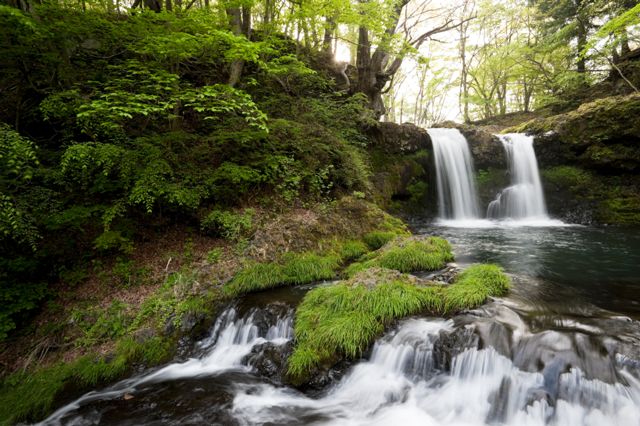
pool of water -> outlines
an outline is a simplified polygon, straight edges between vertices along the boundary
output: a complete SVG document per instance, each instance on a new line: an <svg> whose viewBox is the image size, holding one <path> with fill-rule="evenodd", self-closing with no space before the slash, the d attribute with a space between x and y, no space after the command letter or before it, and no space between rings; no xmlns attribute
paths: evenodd
<svg viewBox="0 0 640 426"><path fill-rule="evenodd" d="M578 226L547 226L543 227L515 226L499 226L472 228L441 226L418 222L413 224L417 233L439 235L450 241L454 247L457 263L464 264L479 262L496 263L504 267L506 271L528 281L530 285L518 286L519 293L545 304L575 306L585 302L626 315L640 318L640 232L634 229L614 228L598 228Z"/></svg>

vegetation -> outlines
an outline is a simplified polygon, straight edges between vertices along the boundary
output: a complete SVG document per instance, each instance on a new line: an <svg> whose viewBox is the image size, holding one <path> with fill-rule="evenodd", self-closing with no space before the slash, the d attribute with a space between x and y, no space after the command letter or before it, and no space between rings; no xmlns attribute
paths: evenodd
<svg viewBox="0 0 640 426"><path fill-rule="evenodd" d="M379 267L397 270L401 272L430 271L441 269L449 262L453 260L453 255L451 251L451 247L447 241L438 237L430 237L426 238L410 237L407 238L399 237L390 242L377 251L370 254L360 261L352 264L346 269L346 274L350 276L364 269L375 267Z"/></svg>
<svg viewBox="0 0 640 426"><path fill-rule="evenodd" d="M289 359L288 373L293 383L302 385L319 369L330 367L342 358L358 358L392 321L406 316L423 312L435 315L444 315L478 306L493 296L504 296L509 290L509 280L500 267L493 265L473 265L459 275L453 285L445 286L423 281L411 276L387 269L376 267L362 271L347 281L316 288L309 291L297 309L295 326L296 348Z"/></svg>
<svg viewBox="0 0 640 426"><path fill-rule="evenodd" d="M173 341L167 341L155 336L141 343L130 338L119 340L114 356L107 359L98 355L87 355L80 358L71 363L60 363L28 373L20 371L6 377L0 390L0 418L3 423L10 424L23 421L36 422L51 411L57 398L63 391L82 389L89 386L95 386L119 378L129 371L134 363L143 363L147 365L152 365L166 360L173 353Z"/></svg>

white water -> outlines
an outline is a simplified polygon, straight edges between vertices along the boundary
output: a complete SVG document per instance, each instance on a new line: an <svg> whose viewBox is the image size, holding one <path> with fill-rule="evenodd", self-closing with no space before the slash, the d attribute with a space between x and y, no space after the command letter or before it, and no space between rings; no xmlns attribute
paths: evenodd
<svg viewBox="0 0 640 426"><path fill-rule="evenodd" d="M428 130L433 145L437 178L439 218L443 220L450 219L461 221L479 218L478 198L475 184L473 162L467 142L464 136L456 129L435 128Z"/></svg>
<svg viewBox="0 0 640 426"><path fill-rule="evenodd" d="M234 370L245 371L250 371L252 367L242 364L243 360L255 346L268 342L279 345L288 342L293 336L293 315L278 318L275 324L268 329L265 336L260 336L258 328L254 322L255 311L244 318L238 318L237 312L233 307L223 312L217 319L209 337L201 341L198 345L204 352L200 358L191 358L184 362L170 364L154 372L131 379L124 380L103 391L98 392L92 391L54 412L51 416L40 424L45 425L56 425L63 424L62 419L68 414L81 406L94 401L117 398L126 393L133 393L141 385L185 378L213 375Z"/></svg>
<svg viewBox="0 0 640 426"><path fill-rule="evenodd" d="M287 388L280 388L269 385L238 386L238 392L233 402L233 415L243 424L290 424L304 422L296 416L300 414L321 417L311 424L350 425L485 425L489 424L514 425L594 426L599 425L637 425L640 418L640 381L623 369L620 373L629 385L609 384L596 380L587 380L580 370L574 369L560 375L555 395L550 395L542 373L522 371L515 367L511 360L499 354L492 348L467 350L453 358L451 371L447 373L434 370L432 348L440 333L450 331L454 325L451 321L433 320L409 320L390 338L382 339L376 343L370 360L357 365L321 399L313 399Z"/></svg>
<svg viewBox="0 0 640 426"><path fill-rule="evenodd" d="M506 218L513 220L522 220L532 222L545 222L549 220L546 208L538 167L537 161L533 147L533 137L516 133L512 134L497 135L501 141L506 153L511 180L511 185L503 190L489 205L487 211L487 218L498 219Z"/></svg>
<svg viewBox="0 0 640 426"><path fill-rule="evenodd" d="M441 426L520 425L586 426L607 425L636 425L640 416L640 381L626 370L625 364L632 364L632 360L620 360L618 373L624 383L609 384L601 381L588 379L577 368L547 378L542 373L519 370L510 359L490 347L467 349L452 358L450 371L438 370L433 349L441 337L455 330L452 320L409 319L402 322L399 328L380 339L374 345L370 359L357 364L319 398L312 398L294 389L265 382L257 383L239 381L232 385L234 396L229 412L239 424L394 425L437 425ZM94 424L81 417L73 417L73 411L82 405L96 401L121 397L126 392L134 392L139 384L206 375L211 376L224 371L250 371L242 362L253 346L269 340L275 343L286 342L291 336L291 317L279 318L264 336L260 337L252 315L238 319L234 310L228 310L218 321L210 338L200 343L205 352L201 358L170 365L152 374L124 381L101 392L92 392L61 409L43 423L48 424ZM518 340L527 333L513 332L512 339Z"/></svg>

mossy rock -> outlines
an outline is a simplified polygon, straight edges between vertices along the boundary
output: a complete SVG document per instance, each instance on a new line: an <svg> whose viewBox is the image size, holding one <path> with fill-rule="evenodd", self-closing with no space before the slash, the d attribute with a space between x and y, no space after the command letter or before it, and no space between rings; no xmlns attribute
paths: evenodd
<svg viewBox="0 0 640 426"><path fill-rule="evenodd" d="M489 297L505 295L509 289L509 280L500 267L493 265L474 265L459 275L453 284L447 286L385 268L374 267L361 271L346 281L316 288L308 292L296 312L295 333L296 347L288 362L288 379L295 385L303 385L320 372L329 368L342 359L354 359L362 355L393 321L413 314L426 313L433 315L443 315L476 307L485 302Z"/></svg>

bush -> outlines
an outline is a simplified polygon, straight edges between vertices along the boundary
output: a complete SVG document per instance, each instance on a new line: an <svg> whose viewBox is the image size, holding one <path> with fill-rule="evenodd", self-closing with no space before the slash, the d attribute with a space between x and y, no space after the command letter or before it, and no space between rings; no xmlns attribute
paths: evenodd
<svg viewBox="0 0 640 426"><path fill-rule="evenodd" d="M255 210L251 209L246 209L239 213L228 211L215 209L208 214L201 222L201 229L211 234L218 235L230 240L236 240L243 236L250 231L253 225L253 218L255 214Z"/></svg>

